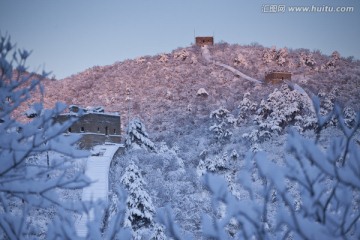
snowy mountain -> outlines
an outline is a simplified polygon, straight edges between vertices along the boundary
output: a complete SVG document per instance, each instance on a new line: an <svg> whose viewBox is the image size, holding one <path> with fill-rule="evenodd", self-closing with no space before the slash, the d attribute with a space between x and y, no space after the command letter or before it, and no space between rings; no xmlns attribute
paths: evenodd
<svg viewBox="0 0 360 240"><path fill-rule="evenodd" d="M351 58L344 59L336 52L329 56L303 49L290 50L286 49L266 48L256 44L244 46L219 43L205 49L193 46L154 56L146 56L113 64L109 66L97 66L62 80L44 80L45 93L44 106L51 107L58 101L85 106L104 106L106 110L120 112L126 151L114 157L110 167L110 205L105 215L105 223L122 214L126 216L123 225L131 229L134 239L165 239L164 233L176 239L208 239L277 239L281 238L308 239L324 239L344 236L355 239L360 235L359 207L360 137L356 115L360 108L360 62ZM292 72L292 83L274 84L258 83L250 79L263 81L265 73L274 70ZM127 190L126 208L117 204L124 196L118 193L121 186ZM313 105L312 100L315 95L320 100ZM333 110L336 102L341 106Z"/></svg>
<svg viewBox="0 0 360 240"><path fill-rule="evenodd" d="M161 139L174 134L179 135L186 134L194 128L200 126L204 121L208 121L208 116L210 112L222 106L232 112L236 110L246 91L250 93L251 99L259 103L263 99L279 86L267 85L256 85L217 65L207 62L202 55L201 48L194 46L182 49L177 49L170 53L141 57L137 59L118 62L108 66L97 66L59 81L48 80L44 82L46 93L44 101L48 106L52 106L57 101L85 106L104 106L107 111L116 111L121 113L123 126L126 126L129 118L139 117L143 120L151 134L156 134L156 138ZM331 92L332 89L336 90L336 99L344 105L359 109L360 95L360 62L354 60L341 58L336 51L332 56L324 55L317 51L311 52L305 49L290 50L286 49L266 48L259 45L242 46L220 43L209 47L213 60L232 66L253 78L263 80L266 72L274 70L285 70L293 73L292 80L296 83L315 94ZM205 97L197 95L198 89L205 88L209 95Z"/></svg>

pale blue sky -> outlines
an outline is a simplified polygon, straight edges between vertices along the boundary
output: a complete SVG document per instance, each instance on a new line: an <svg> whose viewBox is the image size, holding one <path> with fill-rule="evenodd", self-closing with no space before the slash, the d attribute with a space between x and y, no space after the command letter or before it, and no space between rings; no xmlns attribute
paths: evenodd
<svg viewBox="0 0 360 240"><path fill-rule="evenodd" d="M342 56L353 56L360 60L360 0L354 0L245 0L126 0L21 0L0 0L0 30L2 35L9 34L19 47L33 51L28 63L30 70L37 69L51 71L59 79L84 70L95 65L101 66L144 55L152 55L164 52L169 52L179 47L189 46L193 41L194 28L197 35L215 35L216 43L222 40L230 43L249 44L253 42L257 42L265 46L318 49L327 54L331 54L334 50L338 50ZM287 10L283 13L262 13L262 6L271 4L283 4L287 6L354 6L354 13L291 13Z"/></svg>

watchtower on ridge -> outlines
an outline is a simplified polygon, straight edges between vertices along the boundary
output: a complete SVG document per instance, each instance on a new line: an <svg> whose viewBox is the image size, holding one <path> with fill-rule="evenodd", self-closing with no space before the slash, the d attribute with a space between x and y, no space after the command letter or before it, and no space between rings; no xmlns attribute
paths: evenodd
<svg viewBox="0 0 360 240"><path fill-rule="evenodd" d="M214 37L212 36L197 36L199 37L195 37L195 42L196 46L199 46L212 45L214 44Z"/></svg>
<svg viewBox="0 0 360 240"><path fill-rule="evenodd" d="M273 71L271 72L265 73L265 81L266 83L270 83L274 84L283 82L285 80L291 80L291 78L292 74L290 72L280 71Z"/></svg>

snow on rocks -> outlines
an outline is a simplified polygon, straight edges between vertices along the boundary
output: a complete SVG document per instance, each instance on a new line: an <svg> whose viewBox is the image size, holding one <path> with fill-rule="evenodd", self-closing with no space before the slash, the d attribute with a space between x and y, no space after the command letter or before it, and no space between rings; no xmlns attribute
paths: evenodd
<svg viewBox="0 0 360 240"><path fill-rule="evenodd" d="M200 88L197 92L197 96L204 96L205 97L209 95L207 91L203 88Z"/></svg>
<svg viewBox="0 0 360 240"><path fill-rule="evenodd" d="M338 62L340 59L340 54L336 51L334 51L331 56L331 59L325 64L321 66L321 69L336 69Z"/></svg>
<svg viewBox="0 0 360 240"><path fill-rule="evenodd" d="M167 54L161 54L158 60L159 62L164 63L168 62L169 58L168 58Z"/></svg>
<svg viewBox="0 0 360 240"><path fill-rule="evenodd" d="M177 51L174 53L174 57L175 59L179 59L183 61L187 59L190 55L188 51L184 49L183 49L179 51Z"/></svg>
<svg viewBox="0 0 360 240"><path fill-rule="evenodd" d="M169 90L167 90L165 94L165 98L169 100L173 99L173 95L171 91Z"/></svg>
<svg viewBox="0 0 360 240"><path fill-rule="evenodd" d="M146 60L144 57L140 57L136 59L135 58L135 62L138 64L141 64L147 61Z"/></svg>

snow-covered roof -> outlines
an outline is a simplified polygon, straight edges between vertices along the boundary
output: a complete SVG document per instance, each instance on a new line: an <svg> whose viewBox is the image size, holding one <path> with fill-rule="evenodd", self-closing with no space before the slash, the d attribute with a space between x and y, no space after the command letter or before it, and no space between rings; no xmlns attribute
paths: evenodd
<svg viewBox="0 0 360 240"><path fill-rule="evenodd" d="M105 110L103 106L89 106L85 108L77 105L69 105L69 112L61 115L78 115L80 112L82 115L89 114L94 114L105 115L114 116L118 116L121 115L117 112L105 112Z"/></svg>

